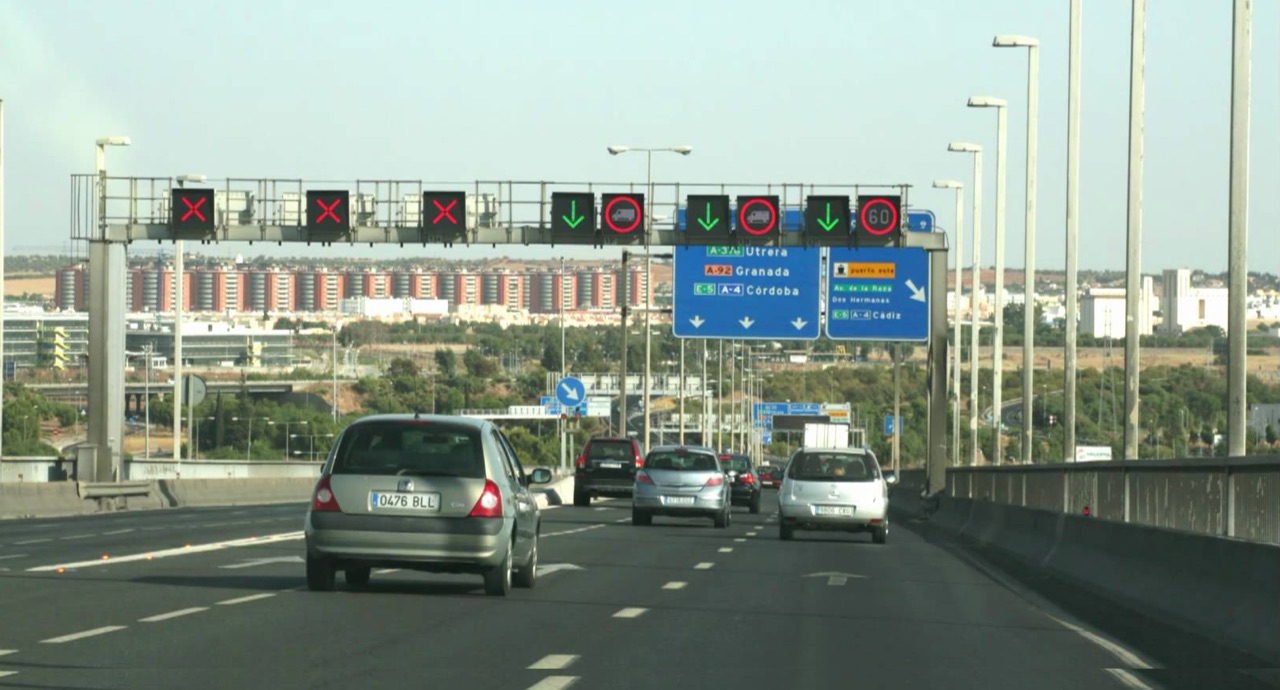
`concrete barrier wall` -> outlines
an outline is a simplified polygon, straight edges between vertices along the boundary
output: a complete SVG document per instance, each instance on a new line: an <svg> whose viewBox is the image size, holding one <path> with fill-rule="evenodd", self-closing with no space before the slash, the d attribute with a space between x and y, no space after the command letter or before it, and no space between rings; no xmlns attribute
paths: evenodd
<svg viewBox="0 0 1280 690"><path fill-rule="evenodd" d="M212 460L187 461L179 464L171 460L135 460L127 462L127 476L130 480L193 479L302 478L318 479L322 462L278 461Z"/></svg>
<svg viewBox="0 0 1280 690"><path fill-rule="evenodd" d="M96 511L96 502L84 501L78 496L76 484L71 482L45 482L0 483L0 518L31 517L44 517L90 513Z"/></svg>
<svg viewBox="0 0 1280 690"><path fill-rule="evenodd" d="M12 458L0 460L0 483L40 483L52 481L58 481L64 478L59 470L60 466L69 472L74 463L69 461L61 463L58 457L35 457L33 458Z"/></svg>
<svg viewBox="0 0 1280 690"><path fill-rule="evenodd" d="M1276 664L1280 664L1280 546L967 499L944 497L928 521L968 542L988 548L1135 611L1196 634L1215 639ZM904 496L893 509L899 517L917 515L915 505Z"/></svg>

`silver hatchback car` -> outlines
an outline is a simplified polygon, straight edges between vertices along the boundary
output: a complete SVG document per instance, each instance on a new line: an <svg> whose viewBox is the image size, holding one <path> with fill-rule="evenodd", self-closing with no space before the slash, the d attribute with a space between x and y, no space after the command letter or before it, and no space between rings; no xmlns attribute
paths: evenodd
<svg viewBox="0 0 1280 690"><path fill-rule="evenodd" d="M373 568L388 567L433 572L482 574L487 595L505 596L513 586L532 588L536 580L540 511L528 487L551 481L550 470L538 467L527 475L506 437L492 422L474 418L428 415L374 415L357 420L342 431L323 467L305 523L307 585L312 591L334 590L336 572L341 569L349 586L366 586Z"/></svg>
<svg viewBox="0 0 1280 690"><path fill-rule="evenodd" d="M837 449L810 449L797 450L787 465L778 494L780 518L780 539L789 541L797 530L824 530L854 532L870 531L876 544L886 544L889 525L888 515L889 485L896 483L895 473L882 471L874 454L869 450L853 448Z"/></svg>
<svg viewBox="0 0 1280 690"><path fill-rule="evenodd" d="M710 517L717 528L729 527L731 519L731 503L730 484L714 450L706 447L688 447L665 446L655 448L646 456L643 469L637 469L633 493L632 525L650 526L655 515L678 517Z"/></svg>

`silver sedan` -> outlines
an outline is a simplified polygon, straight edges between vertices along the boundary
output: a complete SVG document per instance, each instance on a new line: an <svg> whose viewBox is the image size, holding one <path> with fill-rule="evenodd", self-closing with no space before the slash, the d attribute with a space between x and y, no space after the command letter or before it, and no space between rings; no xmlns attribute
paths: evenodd
<svg viewBox="0 0 1280 690"><path fill-rule="evenodd" d="M781 540L790 540L796 530L815 530L857 532L871 532L873 541L878 544L886 544L889 526L888 511L888 487L897 481L893 472L883 472L871 450L848 448L843 449L803 449L796 452L788 464L778 494L780 518L779 531Z"/></svg>
<svg viewBox="0 0 1280 690"><path fill-rule="evenodd" d="M703 447L664 446L655 448L646 456L643 469L637 471L633 493L632 525L650 526L655 515L678 517L707 517L712 519L717 528L727 528L731 520L730 487L724 471L714 450Z"/></svg>

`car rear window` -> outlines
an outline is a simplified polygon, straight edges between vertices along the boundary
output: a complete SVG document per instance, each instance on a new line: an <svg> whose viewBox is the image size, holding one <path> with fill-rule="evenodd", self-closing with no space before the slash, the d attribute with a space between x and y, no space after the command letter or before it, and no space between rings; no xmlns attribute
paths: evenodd
<svg viewBox="0 0 1280 690"><path fill-rule="evenodd" d="M725 470L740 471L745 471L751 469L750 459L747 456L731 455L726 457L721 457L720 461L722 466Z"/></svg>
<svg viewBox="0 0 1280 690"><path fill-rule="evenodd" d="M876 477L874 459L864 454L833 452L806 452L798 455L789 465L788 478L800 480L847 481L873 481Z"/></svg>
<svg viewBox="0 0 1280 690"><path fill-rule="evenodd" d="M335 474L450 476L469 478L485 478L483 447L478 430L470 427L433 423L403 422L370 422L356 425L344 432L331 472Z"/></svg>
<svg viewBox="0 0 1280 690"><path fill-rule="evenodd" d="M654 452L645 459L645 467L654 470L692 471L696 472L713 471L717 469L716 459L712 455L700 453Z"/></svg>
<svg viewBox="0 0 1280 690"><path fill-rule="evenodd" d="M631 441L610 441L594 440L589 442L587 453L588 459L604 459L633 461L635 455Z"/></svg>

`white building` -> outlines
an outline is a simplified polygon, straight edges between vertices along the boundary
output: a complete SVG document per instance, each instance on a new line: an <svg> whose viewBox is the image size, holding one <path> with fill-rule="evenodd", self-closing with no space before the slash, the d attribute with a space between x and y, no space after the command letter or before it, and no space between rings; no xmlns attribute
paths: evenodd
<svg viewBox="0 0 1280 690"><path fill-rule="evenodd" d="M1168 333L1177 334L1208 326L1217 326L1226 331L1228 324L1228 288L1192 287L1190 269L1164 270L1162 280L1163 290L1161 300L1163 319L1161 330Z"/></svg>
<svg viewBox="0 0 1280 690"><path fill-rule="evenodd" d="M1081 299L1080 326L1082 332L1090 334L1096 338L1124 338L1126 333L1126 290L1122 288L1089 288ZM1139 335L1150 335L1153 331L1153 315L1157 301L1154 295L1154 280L1150 277L1143 277L1139 304L1138 325Z"/></svg>

